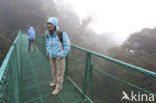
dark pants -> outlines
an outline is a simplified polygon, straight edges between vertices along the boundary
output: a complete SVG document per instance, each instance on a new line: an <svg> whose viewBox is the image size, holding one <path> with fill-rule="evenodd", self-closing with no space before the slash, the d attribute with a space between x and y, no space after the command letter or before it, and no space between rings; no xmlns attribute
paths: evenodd
<svg viewBox="0 0 156 103"><path fill-rule="evenodd" d="M32 42L33 44L34 52L36 52L35 43L35 39L29 39L29 43L28 52L30 52L31 44Z"/></svg>

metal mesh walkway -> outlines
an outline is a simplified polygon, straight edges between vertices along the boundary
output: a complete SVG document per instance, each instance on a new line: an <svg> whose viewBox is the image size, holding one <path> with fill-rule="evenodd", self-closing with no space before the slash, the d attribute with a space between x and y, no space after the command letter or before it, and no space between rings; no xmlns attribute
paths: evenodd
<svg viewBox="0 0 156 103"><path fill-rule="evenodd" d="M81 98L71 85L68 82L66 79L64 80L63 89L58 95L54 96L52 94L52 90L55 88L50 87L49 84L52 80L51 72L50 68L50 64L48 60L46 58L40 51L36 46L37 52L38 53L34 53L32 47L31 48L31 52L29 53L27 53L28 43L28 39L26 34L24 35L22 35L22 56L21 54L22 62L21 70L20 87L20 103L78 103L82 102L82 100Z"/></svg>

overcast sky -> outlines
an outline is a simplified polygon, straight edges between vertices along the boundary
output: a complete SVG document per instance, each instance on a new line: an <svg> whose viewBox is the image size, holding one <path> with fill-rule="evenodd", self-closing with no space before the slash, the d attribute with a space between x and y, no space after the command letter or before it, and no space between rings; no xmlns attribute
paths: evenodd
<svg viewBox="0 0 156 103"><path fill-rule="evenodd" d="M72 6L74 10L79 16L82 19L86 17L88 15L90 15L94 17L94 21L90 26L99 34L103 32L107 32L120 41L121 41L125 40L128 35L134 32L139 31L144 28L151 28L156 27L156 0L63 0L66 2L72 5Z"/></svg>

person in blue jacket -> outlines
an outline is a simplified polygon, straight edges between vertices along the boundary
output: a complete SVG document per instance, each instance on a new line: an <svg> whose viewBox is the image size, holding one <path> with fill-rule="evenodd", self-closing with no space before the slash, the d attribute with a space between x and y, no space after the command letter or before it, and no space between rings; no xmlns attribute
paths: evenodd
<svg viewBox="0 0 156 103"><path fill-rule="evenodd" d="M63 40L60 40L59 32L60 34L59 29L57 19L56 17L50 17L47 22L48 32L46 34L46 46L47 54L49 54L50 63L52 68L52 74L53 82L49 84L51 85L49 86L55 87L54 91L51 93L54 95L58 94L62 89L64 75L65 67L65 58L69 52L70 50L70 42L68 37L66 33L64 32L61 33L61 39Z"/></svg>
<svg viewBox="0 0 156 103"><path fill-rule="evenodd" d="M28 31L27 32L29 41L28 52L29 53L30 53L31 43L33 43L34 52L36 53L35 42L35 31L33 27L30 27Z"/></svg>

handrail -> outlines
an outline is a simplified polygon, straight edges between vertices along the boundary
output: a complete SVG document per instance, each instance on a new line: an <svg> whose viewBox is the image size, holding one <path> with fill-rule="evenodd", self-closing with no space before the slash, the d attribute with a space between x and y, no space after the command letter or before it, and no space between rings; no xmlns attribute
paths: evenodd
<svg viewBox="0 0 156 103"><path fill-rule="evenodd" d="M9 51L8 51L7 55L4 60L0 68L0 81L1 81L6 68L10 57L12 52L15 47L15 45L18 39L21 32L21 30L19 30L19 32L16 38L11 46Z"/></svg>
<svg viewBox="0 0 156 103"><path fill-rule="evenodd" d="M10 101L14 103L19 103L19 80L20 82L19 78L20 72L19 68L20 70L20 65L19 61L21 61L17 58L21 55L16 54L21 52L19 51L21 50L16 49L20 47L20 45L18 44L20 40L21 31L20 29L16 38L12 44L0 68L0 102L4 103L6 102L10 102ZM9 95L11 95L15 98L10 98ZM7 78L8 74L10 77L10 79ZM11 91L7 92L6 91L7 89ZM12 68L13 64L15 66L17 66ZM9 80L8 81L8 82L5 81Z"/></svg>

